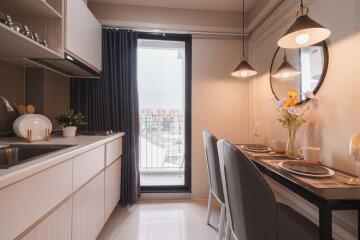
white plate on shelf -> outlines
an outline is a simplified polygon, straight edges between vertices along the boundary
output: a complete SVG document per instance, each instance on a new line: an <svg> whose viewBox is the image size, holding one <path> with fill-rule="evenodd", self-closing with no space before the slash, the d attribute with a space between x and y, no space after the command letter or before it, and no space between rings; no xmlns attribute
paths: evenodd
<svg viewBox="0 0 360 240"><path fill-rule="evenodd" d="M285 166L284 163L289 162L295 161L296 160L292 160L288 161L283 161L278 163L279 167L284 170L289 172L295 174L302 176L317 178L321 178L333 176L335 173L334 171L330 169L323 166L320 166L323 168L328 170L328 173L324 174L314 174L303 172L293 170Z"/></svg>
<svg viewBox="0 0 360 240"><path fill-rule="evenodd" d="M20 137L25 138L27 137L27 132L28 130L32 130L32 140L38 141L39 140L43 140L45 137L45 130L48 129L52 130L52 124L50 120L46 117L42 115L38 114L26 114L21 116L16 119L13 125L13 129L16 135Z"/></svg>

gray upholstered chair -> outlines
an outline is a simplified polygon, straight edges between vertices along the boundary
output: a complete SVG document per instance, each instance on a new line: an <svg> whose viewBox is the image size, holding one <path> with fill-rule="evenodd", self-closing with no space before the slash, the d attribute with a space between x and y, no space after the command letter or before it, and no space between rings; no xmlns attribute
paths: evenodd
<svg viewBox="0 0 360 240"><path fill-rule="evenodd" d="M264 239L269 240L307 240L318 239L318 229L316 225L286 205L281 203L276 202L274 195L271 188L252 161L247 158L244 154L231 144L224 140L220 140L217 144L218 148L221 174L223 185L226 212L229 230L237 240L260 240Z"/></svg>
<svg viewBox="0 0 360 240"><path fill-rule="evenodd" d="M203 134L203 138L205 149L205 154L207 163L209 179L209 184L210 186L208 202L207 219L207 224L210 225L210 221L212 206L213 196L221 204L221 208L219 228L218 239L221 240L223 236L224 232L224 228L226 221L225 210L225 206L221 176L219 164L218 154L217 147L217 138L210 133L204 130Z"/></svg>

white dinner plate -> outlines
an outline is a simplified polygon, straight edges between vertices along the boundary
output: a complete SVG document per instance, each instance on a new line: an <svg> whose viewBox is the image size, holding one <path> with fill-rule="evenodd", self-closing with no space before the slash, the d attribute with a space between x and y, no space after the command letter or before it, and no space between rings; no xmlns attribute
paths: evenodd
<svg viewBox="0 0 360 240"><path fill-rule="evenodd" d="M27 132L28 130L32 130L32 140L43 140L45 137L45 130L48 129L52 130L52 124L50 120L46 117L42 115L38 114L26 114L21 116L16 119L13 125L13 129L16 135L20 137L25 138L27 137Z"/></svg>
<svg viewBox="0 0 360 240"><path fill-rule="evenodd" d="M245 145L241 145L240 148L244 150L249 152L262 153L268 153L272 151L272 149L268 147L261 149L259 149L248 147Z"/></svg>
<svg viewBox="0 0 360 240"><path fill-rule="evenodd" d="M295 171L291 169L287 168L282 164L287 161L281 161L283 162L279 162L278 164L280 168L292 173L295 174L303 176L310 177L320 178L333 176L335 173L334 171L330 169L323 166L325 168L330 172L326 174L313 174L301 172Z"/></svg>

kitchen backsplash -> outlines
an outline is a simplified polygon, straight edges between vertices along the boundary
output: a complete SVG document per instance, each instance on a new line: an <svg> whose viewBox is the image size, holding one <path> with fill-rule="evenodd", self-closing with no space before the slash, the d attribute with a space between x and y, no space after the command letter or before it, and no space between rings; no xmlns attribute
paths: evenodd
<svg viewBox="0 0 360 240"><path fill-rule="evenodd" d="M15 104L34 104L37 113L43 114L52 120L58 115L64 112L69 108L70 102L70 80L63 76L47 70L41 69L24 68L24 67L0 61L0 95L7 99L11 106ZM12 132L12 124L4 126L4 120L5 116L0 116L0 137L7 133Z"/></svg>

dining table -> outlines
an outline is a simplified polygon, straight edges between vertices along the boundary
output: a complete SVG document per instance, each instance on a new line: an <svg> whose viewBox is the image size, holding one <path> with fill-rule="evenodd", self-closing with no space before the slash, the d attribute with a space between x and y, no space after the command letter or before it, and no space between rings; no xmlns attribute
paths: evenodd
<svg viewBox="0 0 360 240"><path fill-rule="evenodd" d="M274 180L287 189L295 193L318 208L319 212L319 240L328 240L332 239L332 215L333 211L344 210L353 210L357 211L358 225L358 239L360 239L360 186L352 186L344 184L342 187L341 184L332 186L331 183L332 179L330 176L322 181L326 181L321 186L321 179L316 179L295 174L278 167L278 162L291 160L285 154L264 153L256 153L245 150L241 147L245 144L236 144L235 146L247 156L257 167L262 173ZM351 175L335 169L329 168L341 176L351 176ZM331 184L327 186L326 184Z"/></svg>

